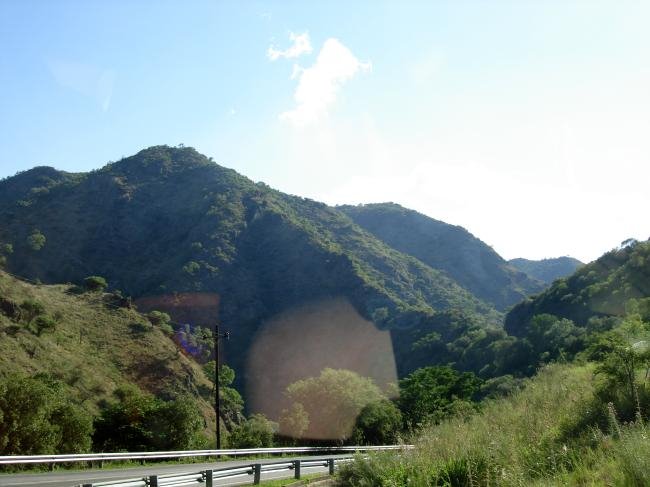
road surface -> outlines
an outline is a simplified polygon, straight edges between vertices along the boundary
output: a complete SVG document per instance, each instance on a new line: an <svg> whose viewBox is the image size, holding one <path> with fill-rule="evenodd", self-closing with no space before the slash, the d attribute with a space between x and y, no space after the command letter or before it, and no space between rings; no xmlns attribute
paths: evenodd
<svg viewBox="0 0 650 487"><path fill-rule="evenodd" d="M309 457L273 458L255 460L233 460L216 462L169 465L169 464L118 469L112 469L62 470L46 473L0 474L0 487L73 487L85 483L93 483L137 478L152 475L164 475L197 472L203 470L243 466L249 465L253 463L271 463L281 461L339 458L350 455L321 455ZM251 484L254 478L250 475L231 479L215 480L214 486L229 486ZM262 480L293 477L293 471L284 471L282 472L262 472ZM327 473L327 467L306 468L303 466L300 472L304 475L315 473Z"/></svg>

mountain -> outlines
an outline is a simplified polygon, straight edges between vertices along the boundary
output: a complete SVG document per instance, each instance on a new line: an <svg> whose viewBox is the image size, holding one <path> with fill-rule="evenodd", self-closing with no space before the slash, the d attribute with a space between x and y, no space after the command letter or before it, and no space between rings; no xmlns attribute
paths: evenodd
<svg viewBox="0 0 650 487"><path fill-rule="evenodd" d="M541 291L544 287L543 283L530 277L527 273L510 265L489 246L461 227L448 224L393 203L382 203L353 206L342 206L336 207L346 214L357 224L387 244L403 253L413 256L432 268L442 271L476 296L501 310L505 309L520 301L528 295Z"/></svg>
<svg viewBox="0 0 650 487"><path fill-rule="evenodd" d="M507 261L511 266L548 285L559 278L569 276L584 264L577 259L566 256L564 257L543 259L541 260L530 260L522 258L517 258Z"/></svg>
<svg viewBox="0 0 650 487"><path fill-rule="evenodd" d="M630 300L639 300L646 304L650 295L650 241L640 242L631 240L625 242L621 247L608 252L593 262L583 265L569 277L558 279L545 291L516 305L506 316L505 327L509 334L519 336L525 334L529 323L535 315L548 314L571 320L578 326L586 326L595 319L605 319L623 316L631 305Z"/></svg>
<svg viewBox="0 0 650 487"><path fill-rule="evenodd" d="M227 361L238 371L239 388L252 379L248 373L252 348L267 325L315 303L350 303L343 308L381 329L404 329L431 322L432 317L450 310L461 310L473 322L498 325L501 317L494 307L457 283L452 276L390 246L355 223L346 213L318 202L278 192L261 183L255 183L229 169L220 166L191 148L156 146L87 174L70 174L41 166L0 182L0 242L14 247L5 264L11 273L48 283L80 282L88 275L104 276L111 287L135 298L141 310L159 309L171 313L177 321L198 325L214 326L217 320L231 331L231 339L224 347ZM283 343L295 355L300 353L300 332L333 314L310 313ZM340 365L331 347L322 346L320 367ZM279 354L271 354L265 370L272 370ZM505 274L514 281L529 282L523 275ZM302 373L314 373L305 364Z"/></svg>
<svg viewBox="0 0 650 487"><path fill-rule="evenodd" d="M79 293L71 285L33 285L0 271L0 377L4 378L13 374L25 374L45 376L60 382L65 389L65 395L95 416L103 405L114 399L113 392L119 388L130 386L164 399L189 396L200 408L208 425L214 425L214 413L211 406L212 384L205 376L200 366L180 351L170 336L128 305L126 301L110 294L92 293ZM31 315L44 317L40 322Z"/></svg>

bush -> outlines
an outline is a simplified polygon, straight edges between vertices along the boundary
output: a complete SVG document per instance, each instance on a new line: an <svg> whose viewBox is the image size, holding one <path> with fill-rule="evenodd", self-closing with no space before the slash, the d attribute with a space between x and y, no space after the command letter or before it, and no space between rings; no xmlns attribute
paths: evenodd
<svg viewBox="0 0 650 487"><path fill-rule="evenodd" d="M367 404L361 411L357 419L353 436L354 443L358 445L383 445L394 444L399 441L400 433L402 426L402 415L398 408L390 401L385 400Z"/></svg>
<svg viewBox="0 0 650 487"><path fill-rule="evenodd" d="M470 372L461 373L448 366L437 366L418 369L408 376L400 381L400 394L399 405L408 427L414 427L431 422L436 423L448 416L452 415L459 405L454 403L460 401L467 405L480 389L481 380Z"/></svg>
<svg viewBox="0 0 650 487"><path fill-rule="evenodd" d="M147 317L151 323L155 326L159 326L163 324L169 324L171 318L169 314L159 311L155 310L148 313Z"/></svg>
<svg viewBox="0 0 650 487"><path fill-rule="evenodd" d="M88 452L90 448L92 428L92 421L89 414L81 408L70 402L66 397L61 383L43 378L32 378L13 375L0 381L0 455L25 455Z"/></svg>
<svg viewBox="0 0 650 487"><path fill-rule="evenodd" d="M254 414L248 419L236 426L232 429L228 438L228 443L231 448L257 448L272 447L274 434L277 429L277 425L269 420L263 414Z"/></svg>
<svg viewBox="0 0 650 487"><path fill-rule="evenodd" d="M27 299L22 302L20 306L22 310L22 316L25 321L29 323L37 317L45 313L45 307L39 302L33 299Z"/></svg>
<svg viewBox="0 0 650 487"><path fill-rule="evenodd" d="M203 427L203 418L195 403L189 398L181 398L170 401L163 401L148 394L143 393L135 387L126 387L115 390L115 395L118 400L104 408L95 422L94 447L96 451L142 451L191 449L200 446L204 443L201 431Z"/></svg>
<svg viewBox="0 0 650 487"><path fill-rule="evenodd" d="M363 377L352 371L340 369L324 368L320 376L300 380L289 385L285 392L290 404L295 403L300 404L306 413L308 420L308 426L303 436L312 439L331 441L341 443L351 437L358 415L365 406L371 403L385 399L381 391L371 379Z"/></svg>
<svg viewBox="0 0 650 487"><path fill-rule="evenodd" d="M86 291L95 292L101 292L105 290L108 286L106 279L100 276L90 276L84 279L84 287Z"/></svg>
<svg viewBox="0 0 650 487"><path fill-rule="evenodd" d="M43 331L48 331L56 329L57 322L53 318L49 316L42 315L37 317L33 320L32 324L35 329L36 335L39 336L41 335Z"/></svg>
<svg viewBox="0 0 650 487"><path fill-rule="evenodd" d="M45 246L46 242L46 237L38 230L34 230L27 238L27 243L30 249L37 251L41 250Z"/></svg>
<svg viewBox="0 0 650 487"><path fill-rule="evenodd" d="M148 313L147 317L153 326L156 326L162 331L168 335L173 335L174 330L170 322L171 318L169 314L155 310Z"/></svg>

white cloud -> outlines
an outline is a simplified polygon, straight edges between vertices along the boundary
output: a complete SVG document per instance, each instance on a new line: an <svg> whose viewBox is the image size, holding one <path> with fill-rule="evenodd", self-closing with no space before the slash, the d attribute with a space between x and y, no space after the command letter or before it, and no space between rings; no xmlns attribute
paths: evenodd
<svg viewBox="0 0 650 487"><path fill-rule="evenodd" d="M302 34L297 34L290 32L289 37L293 44L285 50L280 50L273 47L275 46L270 46L267 51L267 56L272 62L282 57L287 59L296 58L304 54L308 54L312 52L312 48L309 37L309 34L306 32Z"/></svg>
<svg viewBox="0 0 650 487"><path fill-rule="evenodd" d="M280 115L280 119L288 121L297 126L303 126L313 122L327 114L327 110L336 100L337 95L342 85L358 73L371 70L371 62L364 63L358 60L349 49L336 39L330 37L324 44L314 65L308 68L302 68L295 65L291 78L298 78L298 84L294 96L297 106L292 110L284 112Z"/></svg>

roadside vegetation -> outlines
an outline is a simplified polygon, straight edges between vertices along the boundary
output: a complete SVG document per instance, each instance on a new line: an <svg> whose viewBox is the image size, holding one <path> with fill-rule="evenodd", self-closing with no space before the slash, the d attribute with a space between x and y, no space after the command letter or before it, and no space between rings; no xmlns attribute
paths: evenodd
<svg viewBox="0 0 650 487"><path fill-rule="evenodd" d="M650 382L650 321L640 316L638 302L630 302L629 307L633 309L610 330L590 335L586 348L570 363L554 363L542 367L536 376L525 381L522 388L500 398L483 400L474 410L468 408L440 421L433 416L431 423L416 430L411 438L417 448L400 454L386 453L358 459L341 470L339 477L342 486L449 486L600 485L650 486Z"/></svg>

